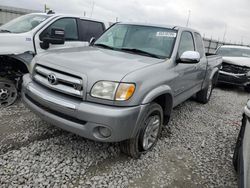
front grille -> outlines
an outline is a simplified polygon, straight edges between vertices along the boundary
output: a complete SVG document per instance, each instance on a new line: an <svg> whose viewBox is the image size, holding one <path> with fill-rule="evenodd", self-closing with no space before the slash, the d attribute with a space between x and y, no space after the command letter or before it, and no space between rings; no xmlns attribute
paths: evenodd
<svg viewBox="0 0 250 188"><path fill-rule="evenodd" d="M36 82L42 85L51 89L62 93L65 94L77 97L83 97L83 82L82 78L63 72L46 67L45 66L37 65L34 72L33 77Z"/></svg>
<svg viewBox="0 0 250 188"><path fill-rule="evenodd" d="M245 74L250 71L250 68L242 66L234 65L226 63L223 63L222 66L221 70L227 72L237 74Z"/></svg>

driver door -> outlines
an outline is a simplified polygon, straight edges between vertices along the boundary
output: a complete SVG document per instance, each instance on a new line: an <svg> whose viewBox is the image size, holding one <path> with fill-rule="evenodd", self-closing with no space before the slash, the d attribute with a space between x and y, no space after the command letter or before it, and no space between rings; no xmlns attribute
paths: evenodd
<svg viewBox="0 0 250 188"><path fill-rule="evenodd" d="M188 31L183 31L181 37L178 50L178 57L176 61L176 65L174 70L177 76L176 81L174 85L174 94L179 102L177 103L179 103L185 100L190 97L194 94L194 90L196 86L197 82L197 64L190 63L186 63L178 62L179 57L185 52L188 51L195 51L195 47L194 38L192 33Z"/></svg>

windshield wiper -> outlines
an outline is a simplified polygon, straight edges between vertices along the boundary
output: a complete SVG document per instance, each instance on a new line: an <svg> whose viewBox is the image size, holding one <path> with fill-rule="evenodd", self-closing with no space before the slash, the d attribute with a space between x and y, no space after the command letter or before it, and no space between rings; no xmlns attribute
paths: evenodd
<svg viewBox="0 0 250 188"><path fill-rule="evenodd" d="M0 29L0 32L11 33L11 31L4 29Z"/></svg>
<svg viewBox="0 0 250 188"><path fill-rule="evenodd" d="M139 49L133 48L120 48L122 49L118 49L122 51L132 52L137 54L141 54L152 57L162 59L162 57L158 55L150 53L151 52L147 52Z"/></svg>
<svg viewBox="0 0 250 188"><path fill-rule="evenodd" d="M113 50L114 48L110 46L104 44L98 43L100 44L96 43L98 44L94 44L94 46L99 46L104 48L111 49Z"/></svg>

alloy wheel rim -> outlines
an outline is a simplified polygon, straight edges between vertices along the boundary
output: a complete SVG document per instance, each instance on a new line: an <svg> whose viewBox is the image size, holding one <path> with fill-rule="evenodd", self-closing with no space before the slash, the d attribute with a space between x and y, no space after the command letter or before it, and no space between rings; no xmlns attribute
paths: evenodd
<svg viewBox="0 0 250 188"><path fill-rule="evenodd" d="M9 96L9 91L6 89L2 88L1 90L0 88L0 100L6 100Z"/></svg>
<svg viewBox="0 0 250 188"><path fill-rule="evenodd" d="M145 151L151 148L155 143L156 142L160 127L160 119L159 115L156 115L149 117L146 129L143 136L143 148Z"/></svg>

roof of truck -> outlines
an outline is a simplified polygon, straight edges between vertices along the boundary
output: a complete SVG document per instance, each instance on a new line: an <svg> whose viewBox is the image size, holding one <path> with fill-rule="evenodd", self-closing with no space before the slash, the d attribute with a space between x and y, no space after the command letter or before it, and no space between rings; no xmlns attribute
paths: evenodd
<svg viewBox="0 0 250 188"><path fill-rule="evenodd" d="M79 17L79 15L71 14L60 14L52 13L54 14L40 13L31 13L29 14L44 15L48 15L46 16L50 17L54 16L59 17L57 16L62 17L73 17L81 19L92 20L92 21L101 22L105 23L105 21L97 19L86 17L80 15Z"/></svg>

